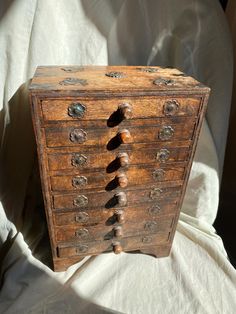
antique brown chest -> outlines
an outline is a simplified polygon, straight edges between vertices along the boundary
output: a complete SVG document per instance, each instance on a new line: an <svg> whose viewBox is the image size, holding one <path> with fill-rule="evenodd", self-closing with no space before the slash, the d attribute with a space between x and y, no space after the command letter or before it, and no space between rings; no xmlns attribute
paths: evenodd
<svg viewBox="0 0 236 314"><path fill-rule="evenodd" d="M107 252L140 252L160 257L168 255L170 251L200 129L209 94L209 89L192 78L175 69L157 67L129 66L113 67L99 66L72 67L53 66L49 67L38 67L30 86L33 120L38 150L38 155L46 213L55 270L63 270L88 255L96 255Z"/></svg>

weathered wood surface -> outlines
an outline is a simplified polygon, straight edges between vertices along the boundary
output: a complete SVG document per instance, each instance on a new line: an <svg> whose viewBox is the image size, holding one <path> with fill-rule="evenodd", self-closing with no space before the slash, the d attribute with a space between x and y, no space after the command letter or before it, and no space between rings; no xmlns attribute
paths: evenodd
<svg viewBox="0 0 236 314"><path fill-rule="evenodd" d="M210 89L175 69L164 69L160 67L89 67L52 66L38 68L30 86L33 120L38 149L39 164L48 226L55 270L62 270L86 256L109 252L140 252L158 257L165 256L169 254L175 231L206 106Z"/></svg>

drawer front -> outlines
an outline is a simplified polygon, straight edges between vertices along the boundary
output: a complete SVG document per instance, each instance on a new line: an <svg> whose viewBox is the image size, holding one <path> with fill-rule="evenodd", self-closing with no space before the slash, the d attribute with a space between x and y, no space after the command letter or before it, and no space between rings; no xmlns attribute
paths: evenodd
<svg viewBox="0 0 236 314"><path fill-rule="evenodd" d="M198 113L201 100L200 98L189 98L167 97L119 98L100 99L78 98L65 100L61 99L51 99L42 101L41 106L43 114L43 119L46 121L58 121L85 120L94 120L101 119L108 120L113 118L118 121L124 117L124 113L122 109L122 105L127 104L129 105L129 118L138 119L136 118L150 117L150 118L170 116L196 116Z"/></svg>
<svg viewBox="0 0 236 314"><path fill-rule="evenodd" d="M65 147L102 146L106 149L111 150L115 149L123 144L157 142L183 140L191 140L193 133L195 121L191 121L180 124L170 124L167 123L160 126L131 127L124 129L115 128L109 129L83 129L79 127L63 127L59 126L49 127L45 129L46 142L48 147Z"/></svg>
<svg viewBox="0 0 236 314"><path fill-rule="evenodd" d="M118 240L124 237L146 234L150 234L160 232L165 232L170 229L173 224L174 216L166 217L167 216L161 217L157 220L150 220L135 222L127 222L121 225L111 225L106 227L106 223L95 226L71 226L65 229L64 227L55 227L56 242L78 241L81 243L93 241L108 240L113 239Z"/></svg>
<svg viewBox="0 0 236 314"><path fill-rule="evenodd" d="M134 207L128 207L123 210L109 209L97 210L81 211L77 211L58 213L53 213L54 219L54 224L57 226L61 226L72 225L76 226L80 225L87 226L95 226L98 224L104 223L107 225L112 225L116 223L123 222L132 222L137 219L141 219L148 220L155 219L161 216L171 214L175 214L177 208L178 202L178 198L167 202L163 200L152 204L143 204L142 206L138 205Z"/></svg>
<svg viewBox="0 0 236 314"><path fill-rule="evenodd" d="M163 199L169 200L178 197L181 193L182 181L180 185L175 186L157 187L150 187L149 189L137 190L131 190L124 192L98 192L94 193L90 192L82 194L78 193L68 194L59 194L53 196L53 204L55 209L71 209L75 208L80 209L86 208L87 209L99 207L110 209L108 208L114 208L129 206L133 204L157 201Z"/></svg>
<svg viewBox="0 0 236 314"><path fill-rule="evenodd" d="M97 153L81 150L77 152L76 151L63 153L48 153L48 166L50 171L55 171L64 170L75 171L75 169L77 173L82 173L84 170L95 169L107 168L115 171L123 167L121 167L119 159L119 154L125 152L128 156L128 165L145 165L150 163L153 164L168 164L174 162L183 162L188 160L190 151L188 146L180 147L172 147L169 145L159 145L153 144L154 147L145 149L140 148L140 145L133 145L133 150L130 150L130 145L127 149L114 152L97 152ZM173 142L173 146L177 144Z"/></svg>
<svg viewBox="0 0 236 314"><path fill-rule="evenodd" d="M100 254L102 252L109 252L113 251L113 247L115 243L114 240L109 240L105 241L90 242L78 244L62 244L58 246L58 257L66 257L82 255L83 256L96 254ZM169 238L169 231L166 230L165 232L161 232L156 234L148 235L144 235L135 237L123 238L119 240L120 245L123 247L124 251L134 250L138 250L143 247L150 245L163 245L168 242Z"/></svg>
<svg viewBox="0 0 236 314"><path fill-rule="evenodd" d="M131 186L141 186L145 184L152 184L156 182L169 181L176 181L184 179L185 167L174 167L174 164L169 166L152 168L144 168L132 166L127 170L121 170L115 173L106 173L106 170L95 171L91 172L83 172L79 175L75 174L71 175L59 175L51 177L51 188L53 191L76 190L103 189L109 191L113 190L120 187L123 188Z"/></svg>
<svg viewBox="0 0 236 314"><path fill-rule="evenodd" d="M77 171L79 173L85 170L94 169L109 168L106 170L116 170L120 168L120 154L125 152L128 156L127 165L145 165L150 163L157 164L168 164L174 162L184 162L188 160L189 156L189 148L187 145L179 147L174 147L166 143L160 143L163 145L153 144L151 149L149 146L145 149L139 145L133 145L132 151L130 145L126 149L113 152L93 152L82 150L64 153L48 153L48 165L50 171L67 170Z"/></svg>

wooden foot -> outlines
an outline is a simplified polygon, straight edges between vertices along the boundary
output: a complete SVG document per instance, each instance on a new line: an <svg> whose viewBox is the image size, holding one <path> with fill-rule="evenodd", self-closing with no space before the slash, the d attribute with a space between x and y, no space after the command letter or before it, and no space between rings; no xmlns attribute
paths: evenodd
<svg viewBox="0 0 236 314"><path fill-rule="evenodd" d="M148 246L140 249L140 252L144 254L151 255L157 258L158 257L165 257L169 255L170 253L171 246Z"/></svg>
<svg viewBox="0 0 236 314"><path fill-rule="evenodd" d="M62 258L56 259L58 258L53 259L53 269L55 272L66 271L68 267L83 260L85 258L83 257L79 257L75 258Z"/></svg>

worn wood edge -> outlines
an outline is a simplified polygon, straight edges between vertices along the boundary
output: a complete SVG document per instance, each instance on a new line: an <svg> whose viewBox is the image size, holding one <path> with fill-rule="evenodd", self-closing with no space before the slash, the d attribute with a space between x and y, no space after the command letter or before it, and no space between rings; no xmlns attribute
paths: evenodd
<svg viewBox="0 0 236 314"><path fill-rule="evenodd" d="M30 102L31 106L31 112L33 123L33 127L35 136L37 143L37 154L39 161L39 170L41 182L44 182L44 184L41 184L43 197L44 201L44 209L46 217L47 223L47 228L48 228L51 250L53 257L57 255L55 249L56 245L55 238L51 236L51 229L54 233L53 222L53 215L51 205L51 201L49 204L50 196L49 179L47 175L47 172L44 165L47 165L46 151L44 149L42 143L45 143L42 139L43 136L41 128L39 119L36 119L36 115L39 116L39 111L38 113L39 108L38 104L39 100L36 96L29 93ZM48 210L45 209L48 208Z"/></svg>
<svg viewBox="0 0 236 314"><path fill-rule="evenodd" d="M201 107L199 110L200 113L198 121L196 126L195 127L195 133L194 140L192 145L192 149L190 157L188 167L187 165L185 177L182 189L182 194L180 197L179 205L177 206L178 210L176 214L176 215L172 231L170 236L170 240L172 244L176 231L177 225L179 218L184 199L186 192L188 182L195 154L196 150L197 144L199 140L200 133L206 111L209 98L210 94L210 88L207 94L203 95L202 100Z"/></svg>

